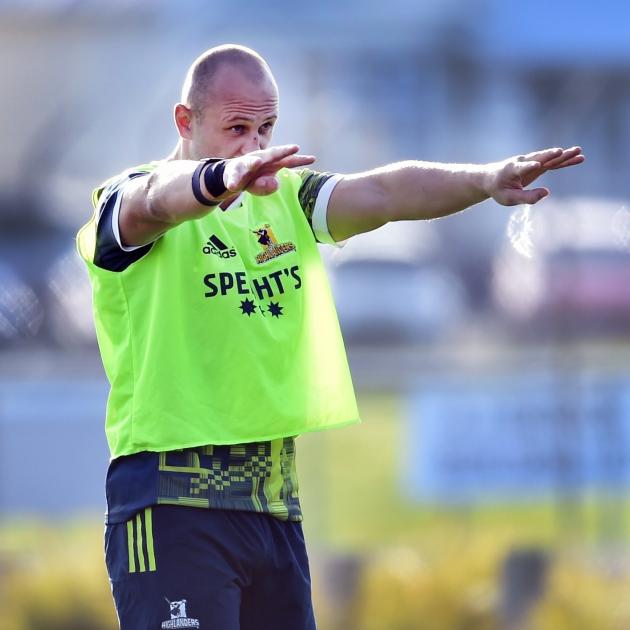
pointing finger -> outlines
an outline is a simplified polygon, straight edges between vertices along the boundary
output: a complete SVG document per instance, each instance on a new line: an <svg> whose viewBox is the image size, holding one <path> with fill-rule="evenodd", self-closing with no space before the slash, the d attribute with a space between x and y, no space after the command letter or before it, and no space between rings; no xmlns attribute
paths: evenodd
<svg viewBox="0 0 630 630"><path fill-rule="evenodd" d="M571 157L561 156L561 158L555 159L543 165L546 170L553 170L566 167L580 164L585 161L585 156L580 154L581 155L575 155Z"/></svg>
<svg viewBox="0 0 630 630"><path fill-rule="evenodd" d="M292 145L282 145L261 150L256 152L260 157L264 163L274 162L275 161L280 160L299 151L299 146L294 144Z"/></svg>
<svg viewBox="0 0 630 630"><path fill-rule="evenodd" d="M545 162L551 159L557 158L559 156L563 154L563 148L556 147L530 153L520 157L520 161L526 162L527 161L534 161Z"/></svg>
<svg viewBox="0 0 630 630"><path fill-rule="evenodd" d="M316 161L316 157L311 155L301 155L297 155L289 156L285 158L280 162L282 167L293 168L293 167L306 165L314 163Z"/></svg>
<svg viewBox="0 0 630 630"><path fill-rule="evenodd" d="M582 147L576 146L568 149L556 148L535 152L522 156L522 161L537 161L541 162L542 167L548 170L555 168L564 162L582 154ZM575 163L581 163L581 160Z"/></svg>
<svg viewBox="0 0 630 630"><path fill-rule="evenodd" d="M291 155L282 159L262 166L260 170L261 173L269 173L274 172L283 168L292 168L312 164L317 159L313 156L303 155Z"/></svg>

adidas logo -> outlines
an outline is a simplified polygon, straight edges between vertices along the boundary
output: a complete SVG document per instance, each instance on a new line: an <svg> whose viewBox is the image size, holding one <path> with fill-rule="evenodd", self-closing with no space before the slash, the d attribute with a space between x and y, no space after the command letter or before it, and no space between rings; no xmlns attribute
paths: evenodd
<svg viewBox="0 0 630 630"><path fill-rule="evenodd" d="M234 248L230 248L219 238L215 235L211 235L203 249L203 254L212 254L222 258L236 257L236 251Z"/></svg>

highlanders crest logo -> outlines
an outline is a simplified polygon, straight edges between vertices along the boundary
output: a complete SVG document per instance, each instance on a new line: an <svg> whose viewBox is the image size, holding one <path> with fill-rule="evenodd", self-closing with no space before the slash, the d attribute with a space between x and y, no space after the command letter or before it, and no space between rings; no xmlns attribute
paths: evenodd
<svg viewBox="0 0 630 630"><path fill-rule="evenodd" d="M296 250L295 246L292 242L279 243L271 228L270 224L266 224L252 231L258 238L258 243L263 247L263 251L256 256L256 263L262 264L276 257Z"/></svg>
<svg viewBox="0 0 630 630"><path fill-rule="evenodd" d="M170 606L170 613L171 619L167 621L162 622L161 627L164 630L182 628L200 628L199 621L200 620L187 617L186 608L187 600L169 601L166 597L164 598Z"/></svg>

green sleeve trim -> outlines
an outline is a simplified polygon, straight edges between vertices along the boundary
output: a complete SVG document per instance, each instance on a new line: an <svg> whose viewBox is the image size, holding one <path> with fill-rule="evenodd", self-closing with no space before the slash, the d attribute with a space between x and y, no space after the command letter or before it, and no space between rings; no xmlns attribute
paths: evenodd
<svg viewBox="0 0 630 630"><path fill-rule="evenodd" d="M326 172L322 173L305 168L297 171L301 178L302 182L299 189L298 196L300 205L310 225L318 194L322 187L334 174Z"/></svg>

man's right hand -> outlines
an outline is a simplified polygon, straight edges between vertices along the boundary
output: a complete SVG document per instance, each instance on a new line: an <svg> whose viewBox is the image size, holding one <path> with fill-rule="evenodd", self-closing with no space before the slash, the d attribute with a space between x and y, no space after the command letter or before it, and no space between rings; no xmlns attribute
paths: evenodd
<svg viewBox="0 0 630 630"><path fill-rule="evenodd" d="M223 173L224 184L228 190L222 197L227 197L232 194L244 191L260 196L269 195L278 189L279 183L276 175L281 168L290 168L312 164L315 160L314 156L296 154L299 150L299 145L283 145L255 151L228 160Z"/></svg>
<svg viewBox="0 0 630 630"><path fill-rule="evenodd" d="M126 184L120 208L119 223L121 242L124 246L140 246L151 242L168 230L185 221L202 217L211 211L210 207L199 204L192 191L191 178L199 163L191 160L166 161L147 176L133 179ZM279 185L277 174L280 169L308 165L315 161L314 156L298 155L298 145L285 145L255 151L227 160L223 174L224 184L228 190L216 199L223 201L245 190L255 195L267 195L276 191ZM204 194L209 197L208 190L203 190Z"/></svg>

